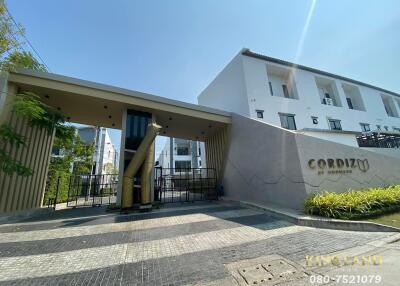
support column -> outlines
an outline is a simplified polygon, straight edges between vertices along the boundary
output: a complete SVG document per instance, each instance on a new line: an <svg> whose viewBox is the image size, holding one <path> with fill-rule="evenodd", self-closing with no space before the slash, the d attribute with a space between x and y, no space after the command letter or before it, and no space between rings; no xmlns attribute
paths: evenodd
<svg viewBox="0 0 400 286"><path fill-rule="evenodd" d="M154 123L153 123L148 125L147 131L145 136L139 146L133 158L126 169L124 174L123 181L122 206L122 208L127 208L132 207L133 203L133 178L142 165L146 158L150 148L154 143L155 138L162 127Z"/></svg>
<svg viewBox="0 0 400 286"><path fill-rule="evenodd" d="M151 145L149 146L145 160L142 166L141 179L141 204L144 205L150 205L151 208L151 177L154 164L154 162L155 142L153 141Z"/></svg>

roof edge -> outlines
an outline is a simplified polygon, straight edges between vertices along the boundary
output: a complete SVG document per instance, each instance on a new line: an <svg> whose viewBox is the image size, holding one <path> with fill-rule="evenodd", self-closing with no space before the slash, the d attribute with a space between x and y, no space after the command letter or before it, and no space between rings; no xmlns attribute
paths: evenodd
<svg viewBox="0 0 400 286"><path fill-rule="evenodd" d="M271 57L256 53L248 49L242 49L241 54L246 56L255 58L275 63L287 66L293 68L304 70L315 73L330 77L360 85L380 91L389 94L400 97L400 94L395 92L384 89L376 86L359 81L342 76L331 73L313 68L302 65Z"/></svg>
<svg viewBox="0 0 400 286"><path fill-rule="evenodd" d="M194 110L202 112L206 112L221 116L230 117L231 113L226 111L191 103L176 100L165 97L128 89L105 84L81 79L71 77L57 74L22 68L20 68L15 71L11 72L11 74L35 77L38 78L63 83L89 88L115 93L121 94L126 96L130 96L148 100L170 105Z"/></svg>

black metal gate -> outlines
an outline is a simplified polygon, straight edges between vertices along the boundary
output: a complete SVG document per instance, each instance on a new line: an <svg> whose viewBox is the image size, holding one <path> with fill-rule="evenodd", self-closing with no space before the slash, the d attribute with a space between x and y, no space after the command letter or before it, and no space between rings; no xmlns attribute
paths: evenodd
<svg viewBox="0 0 400 286"><path fill-rule="evenodd" d="M117 191L118 181L118 174L103 174L101 175L75 175L71 176L69 180L68 191L67 207L88 206L97 206L110 204L116 202Z"/></svg>
<svg viewBox="0 0 400 286"><path fill-rule="evenodd" d="M179 168L167 168L155 167L155 200L163 203L184 202L207 200L214 200L218 199L216 172L215 168L191 168L187 169Z"/></svg>

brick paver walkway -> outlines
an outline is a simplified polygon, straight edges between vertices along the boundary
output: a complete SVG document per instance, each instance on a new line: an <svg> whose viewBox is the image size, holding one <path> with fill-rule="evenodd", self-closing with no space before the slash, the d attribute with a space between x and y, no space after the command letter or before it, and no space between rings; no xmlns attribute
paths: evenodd
<svg viewBox="0 0 400 286"><path fill-rule="evenodd" d="M234 203L226 202L186 204L179 207L170 207L146 214L136 214L124 215L107 213L101 208L91 208L60 211L34 220L0 226L0 285L236 285L226 265L237 261L276 254L293 261L304 260L305 255L322 255L352 247L392 235L391 233L371 233L325 230L298 226L271 217L261 211L246 208Z"/></svg>

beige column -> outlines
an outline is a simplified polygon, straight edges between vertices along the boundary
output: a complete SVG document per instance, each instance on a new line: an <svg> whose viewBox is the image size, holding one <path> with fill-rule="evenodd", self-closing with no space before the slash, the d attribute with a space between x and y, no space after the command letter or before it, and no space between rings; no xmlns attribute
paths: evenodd
<svg viewBox="0 0 400 286"><path fill-rule="evenodd" d="M151 202L151 176L154 164L155 143L154 140L153 141L149 148L148 147L147 155L144 162L142 167L141 178L141 204L150 204Z"/></svg>
<svg viewBox="0 0 400 286"><path fill-rule="evenodd" d="M158 133L161 128L162 127L154 123L148 125L146 134L138 148L134 156L125 171L123 179L122 202L122 208L127 208L132 207L133 203L133 178L139 169L142 165L146 158L149 147L154 143L154 140Z"/></svg>

